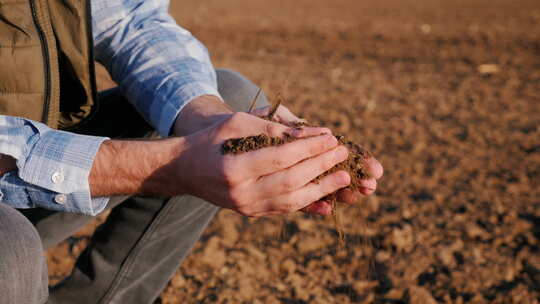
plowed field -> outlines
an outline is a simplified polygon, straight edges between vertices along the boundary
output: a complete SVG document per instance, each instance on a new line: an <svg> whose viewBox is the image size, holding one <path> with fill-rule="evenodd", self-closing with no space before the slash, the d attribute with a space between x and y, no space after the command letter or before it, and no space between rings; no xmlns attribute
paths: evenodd
<svg viewBox="0 0 540 304"><path fill-rule="evenodd" d="M271 1L253 0L191 0L173 2L173 15L208 46L216 66L235 69L262 86L270 97L279 91L285 96L287 106L311 123L328 126L369 149L384 164L385 172L376 195L361 200L356 206L340 209L346 243L340 246L332 219L295 213L285 218L247 219L227 210L221 211L161 296L160 303L537 303L540 299L540 2L533 0L494 1L484 0L455 1L445 0L394 1L320 0ZM85 243L84 238L95 227L95 222L79 235L84 240L73 247L66 242L48 252L51 282L55 282L68 273L74 257ZM111 85L102 77L101 87Z"/></svg>

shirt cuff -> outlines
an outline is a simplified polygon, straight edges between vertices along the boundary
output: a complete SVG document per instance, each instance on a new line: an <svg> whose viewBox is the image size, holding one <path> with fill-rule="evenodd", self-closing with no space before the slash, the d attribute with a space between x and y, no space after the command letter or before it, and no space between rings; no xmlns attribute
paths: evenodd
<svg viewBox="0 0 540 304"><path fill-rule="evenodd" d="M108 197L101 197L91 198L89 192L75 192L66 194L50 191L27 183L19 178L16 171L5 173L0 179L0 201L4 202L12 207L20 209L34 208L38 207L50 210L64 212L70 212L94 216L102 212L106 207L110 198Z"/></svg>
<svg viewBox="0 0 540 304"><path fill-rule="evenodd" d="M94 200L91 198L88 178L95 157L102 142L109 138L82 135L50 129L39 123L33 125L39 130L36 140L27 148L23 157L17 159L18 177L27 184L25 188L28 196L35 206L43 207L48 209L68 211L93 215L102 211L108 200L103 198Z"/></svg>

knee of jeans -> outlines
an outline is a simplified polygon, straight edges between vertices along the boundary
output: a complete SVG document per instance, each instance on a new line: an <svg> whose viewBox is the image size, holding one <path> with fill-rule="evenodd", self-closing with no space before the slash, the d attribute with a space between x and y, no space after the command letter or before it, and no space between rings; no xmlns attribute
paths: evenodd
<svg viewBox="0 0 540 304"><path fill-rule="evenodd" d="M27 290L33 282L40 282L46 267L44 259L42 243L39 235L37 231L30 221L16 210L5 206L0 206L0 282L12 284L11 288L21 291Z"/></svg>
<svg viewBox="0 0 540 304"><path fill-rule="evenodd" d="M236 111L247 111L257 94L260 88L241 74L235 71L227 69L217 69L216 71L218 83L218 88L219 92L225 101ZM256 101L255 107L267 106L269 104L265 94L261 91Z"/></svg>

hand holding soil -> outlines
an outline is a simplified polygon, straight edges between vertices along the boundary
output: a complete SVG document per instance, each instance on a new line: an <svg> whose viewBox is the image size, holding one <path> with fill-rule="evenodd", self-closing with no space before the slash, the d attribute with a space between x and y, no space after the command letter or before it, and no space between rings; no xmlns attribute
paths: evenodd
<svg viewBox="0 0 540 304"><path fill-rule="evenodd" d="M318 176L314 180L315 184L322 178L332 173L343 171L347 171L351 179L351 183L346 187L328 195L303 209L303 211L326 215L331 213L335 208L335 201L341 201L351 204L357 201L358 193L366 195L372 194L376 190L377 180L382 176L383 170L381 165L376 159L372 157L371 153L355 143L348 141L342 136L336 135L339 144L347 148L349 152L347 159ZM281 137L270 137L264 134L239 138L230 139L224 142L222 146L222 154L236 154L253 151L267 147L278 146L295 141L303 137L312 130L305 131L308 127L306 121L302 120L297 117L279 102L273 108L267 107L253 111L251 113L264 119L275 121L293 127L292 133L284 133Z"/></svg>
<svg viewBox="0 0 540 304"><path fill-rule="evenodd" d="M182 180L181 184L186 185L186 192L200 197L222 207L232 209L244 215L257 217L261 216L287 213L299 210L349 185L351 179L345 171L334 172L323 177L316 183L310 182L348 157L347 149L339 145L335 136L331 135L328 129L306 127L299 130L277 123L265 120L246 113L236 113L206 129L186 137L189 148L182 152L177 162L176 169L180 172L190 172L189 180ZM284 144L237 155L223 155L221 149L222 143L232 138L248 137L259 134L274 138L284 138L284 134L298 139Z"/></svg>

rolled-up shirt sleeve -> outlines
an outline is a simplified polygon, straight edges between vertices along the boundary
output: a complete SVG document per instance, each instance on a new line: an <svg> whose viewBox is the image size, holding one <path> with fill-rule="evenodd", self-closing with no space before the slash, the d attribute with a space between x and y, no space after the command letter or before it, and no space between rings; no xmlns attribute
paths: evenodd
<svg viewBox="0 0 540 304"><path fill-rule="evenodd" d="M53 210L95 215L99 213L107 206L108 197L91 197L88 178L96 154L102 142L108 138L81 135L52 129L41 123L21 118L0 115L0 154L8 155L16 159L17 169L0 176L0 201L16 208L31 208L38 207Z"/></svg>
<svg viewBox="0 0 540 304"><path fill-rule="evenodd" d="M134 105L145 119L163 136L168 136L178 114L186 104L197 97L204 95L212 95L220 97L217 88L216 74L211 62L206 48L186 30L180 27L168 13L169 0L97 0L92 2L93 26L96 59L104 65L129 101Z"/></svg>

